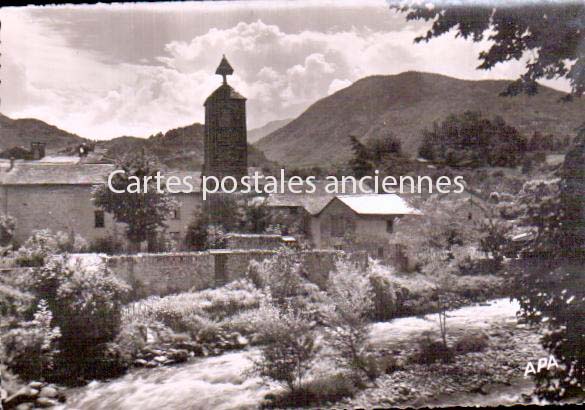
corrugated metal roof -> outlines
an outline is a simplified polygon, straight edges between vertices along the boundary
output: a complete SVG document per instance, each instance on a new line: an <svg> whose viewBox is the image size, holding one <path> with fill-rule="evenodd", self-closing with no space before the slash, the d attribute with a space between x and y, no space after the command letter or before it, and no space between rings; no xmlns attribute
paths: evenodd
<svg viewBox="0 0 585 410"><path fill-rule="evenodd" d="M367 194L365 195L352 195L338 196L337 198L359 215L423 215L420 211L412 207L402 198L395 194Z"/></svg>

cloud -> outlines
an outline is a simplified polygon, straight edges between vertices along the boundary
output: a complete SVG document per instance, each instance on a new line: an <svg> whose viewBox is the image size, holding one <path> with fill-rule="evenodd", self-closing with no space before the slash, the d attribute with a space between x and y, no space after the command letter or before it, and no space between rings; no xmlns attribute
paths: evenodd
<svg viewBox="0 0 585 410"><path fill-rule="evenodd" d="M235 71L228 82L248 99L248 128L254 128L276 119L295 117L316 100L335 92L368 75L400 73L407 70L430 71L467 79L514 78L522 71L522 63L502 65L489 72L476 71L478 52L487 47L487 43L473 43L447 35L425 44L413 44L413 38L425 31L424 25L405 23L392 27L371 29L365 26L355 27L349 23L325 30L300 27L288 30L260 19L238 22L224 28L212 28L186 39L170 40L155 54L132 61L116 60L102 52L72 44L69 35L74 25L60 30L49 17L39 17L38 10L33 16L24 9L4 9L0 11L3 32L2 79L2 113L16 117L35 117L89 138L106 139L122 135L146 136L175 127L203 121L203 101L222 81L214 73L222 54L226 54ZM116 19L116 24L128 24L132 14ZM124 40L139 43L140 39L128 37ZM382 6L376 12L390 13Z"/></svg>
<svg viewBox="0 0 585 410"><path fill-rule="evenodd" d="M349 80L345 79L346 80L342 80L335 78L330 84L328 88L328 95L330 95L338 91L351 85L353 83Z"/></svg>

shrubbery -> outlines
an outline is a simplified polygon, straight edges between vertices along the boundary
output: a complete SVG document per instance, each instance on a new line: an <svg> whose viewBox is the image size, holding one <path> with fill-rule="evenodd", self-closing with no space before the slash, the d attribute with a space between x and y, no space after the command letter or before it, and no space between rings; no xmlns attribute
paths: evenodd
<svg viewBox="0 0 585 410"><path fill-rule="evenodd" d="M416 341L417 345L417 351L411 356L410 360L415 363L428 365L439 361L445 363L452 361L454 357L454 353L452 349L445 345L443 342L432 337L431 333L426 332Z"/></svg>
<svg viewBox="0 0 585 410"><path fill-rule="evenodd" d="M268 295L261 303L259 320L256 324L261 338L265 344L261 349L261 356L254 364L255 371L261 376L285 385L293 395L301 389L317 352L315 341L315 335L312 324L301 312L297 311L291 305L283 306L275 303Z"/></svg>
<svg viewBox="0 0 585 410"><path fill-rule="evenodd" d="M109 255L120 254L123 250L124 246L122 241L112 236L105 236L93 240L89 246L88 251L94 253L104 253Z"/></svg>
<svg viewBox="0 0 585 410"><path fill-rule="evenodd" d="M1 214L0 217L0 247L7 247L13 244L14 236L14 232L16 227L16 223L15 219L8 215Z"/></svg>
<svg viewBox="0 0 585 410"><path fill-rule="evenodd" d="M33 379L45 378L49 376L49 372L53 370L57 353L57 343L61 335L58 327L53 327L51 323L53 316L45 300L40 300L32 321L20 323L20 327L10 330L0 337L0 351L6 365L21 377L28 380Z"/></svg>
<svg viewBox="0 0 585 410"><path fill-rule="evenodd" d="M291 297L297 296L303 293L303 285L306 281L302 278L302 267L299 254L292 249L283 248L274 256L260 262L252 261L249 266L248 277L258 288L268 290L271 295L278 303L282 302Z"/></svg>
<svg viewBox="0 0 585 410"><path fill-rule="evenodd" d="M263 408L279 408L313 406L329 403L337 402L344 398L353 397L359 390L354 381L343 373L309 380L304 383L295 391L287 391L278 395L269 395L266 402L263 404Z"/></svg>
<svg viewBox="0 0 585 410"><path fill-rule="evenodd" d="M85 240L78 235L64 233L60 231L54 234L48 229L34 231L31 236L18 250L15 254L16 264L23 267L38 267L43 265L49 256L58 253L64 253L83 252L87 251L89 246Z"/></svg>
<svg viewBox="0 0 585 410"><path fill-rule="evenodd" d="M56 357L55 374L74 378L86 376L91 377L103 377L105 374L96 374L95 363L91 363L92 360L98 361L110 354L112 349L106 345L113 340L119 329L122 301L128 287L106 269L94 270L83 269L78 266L71 266L66 257L54 256L48 260L44 266L34 269L30 281L31 291L37 301L45 300L47 309L51 314L51 326L59 327L61 335L58 341L60 353ZM29 327L25 324L23 331Z"/></svg>
<svg viewBox="0 0 585 410"><path fill-rule="evenodd" d="M489 341L488 336L483 333L466 333L459 338L455 343L453 347L454 351L458 354L463 354L483 351L488 347Z"/></svg>
<svg viewBox="0 0 585 410"><path fill-rule="evenodd" d="M151 297L134 303L125 308L125 320L131 321L136 320L151 320L162 323L177 332L189 332L195 337L202 328L210 326L212 322L221 321L241 312L259 307L261 292L246 280L241 280L230 283L223 287L215 289L208 289L197 292L190 292L162 297Z"/></svg>
<svg viewBox="0 0 585 410"><path fill-rule="evenodd" d="M337 270L330 274L327 291L330 301L330 305L325 316L326 328L326 338L329 346L333 348L336 353L335 360L339 367L350 370L358 380L363 376L374 379L378 374L372 374L369 358L370 354L367 343L369 322L368 316L372 310L372 288L369 280L357 267L347 263L338 263Z"/></svg>

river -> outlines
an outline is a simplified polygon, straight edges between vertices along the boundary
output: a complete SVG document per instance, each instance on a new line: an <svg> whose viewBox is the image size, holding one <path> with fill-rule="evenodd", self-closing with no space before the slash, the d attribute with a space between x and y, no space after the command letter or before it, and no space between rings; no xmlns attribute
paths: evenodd
<svg viewBox="0 0 585 410"><path fill-rule="evenodd" d="M258 353L258 349L252 349L224 354L220 356L196 359L186 364L170 367L135 370L120 378L104 382L93 382L81 388L71 389L68 393L68 402L58 410L184 410L233 410L256 409L264 396L270 391L270 387L264 386L259 378L249 374L251 359ZM516 322L517 303L504 299L498 299L485 304L460 308L449 313L449 325L452 331L472 328L488 328L492 323ZM370 338L375 345L397 345L411 343L413 336L429 329L436 329L436 315L429 315L423 318L416 317L400 318L389 322L373 324ZM455 397L446 397L432 404L446 403L453 405L471 403L474 397L483 403L502 404L511 404L517 402L520 394L531 389L531 384L525 381L519 381L518 385L507 388L496 389L486 397L478 395L459 395Z"/></svg>

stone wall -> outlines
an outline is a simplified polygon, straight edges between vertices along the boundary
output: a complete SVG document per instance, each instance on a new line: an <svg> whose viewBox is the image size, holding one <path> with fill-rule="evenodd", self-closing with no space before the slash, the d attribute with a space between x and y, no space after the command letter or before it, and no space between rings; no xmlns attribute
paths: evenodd
<svg viewBox="0 0 585 410"><path fill-rule="evenodd" d="M225 236L226 245L224 246L228 249L268 249L272 250L277 249L283 245L283 239L281 235L273 234L238 234L230 233Z"/></svg>
<svg viewBox="0 0 585 410"><path fill-rule="evenodd" d="M104 257L106 266L112 270L117 276L127 282L133 288L130 298L134 300L153 295L165 295L187 291L191 289L200 290L214 286L214 256L207 252L192 252L194 253L152 254L145 254Z"/></svg>
<svg viewBox="0 0 585 410"><path fill-rule="evenodd" d="M104 258L106 265L119 277L127 282L133 289L130 298L134 300L153 295L165 296L169 294L203 289L221 285L245 276L251 260L261 261L274 255L276 251L266 250L227 250L164 254L142 254L127 256L110 256ZM337 259L342 253L338 251L319 250L303 252L303 270L308 279L321 287L325 286L329 273L334 270ZM355 253L349 257L365 269L368 262L367 253Z"/></svg>

